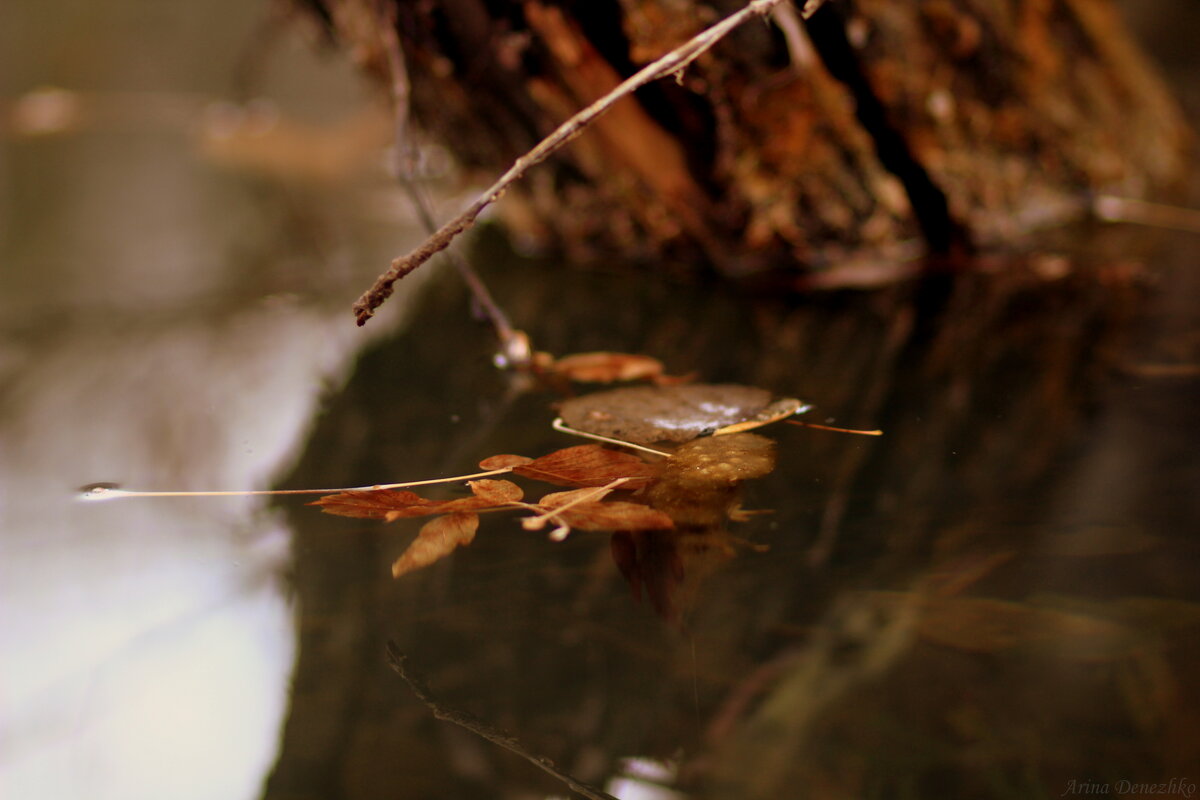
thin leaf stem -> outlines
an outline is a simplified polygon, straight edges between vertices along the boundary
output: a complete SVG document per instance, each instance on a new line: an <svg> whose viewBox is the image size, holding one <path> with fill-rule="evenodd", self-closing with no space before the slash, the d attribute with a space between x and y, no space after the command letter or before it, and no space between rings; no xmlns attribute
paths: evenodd
<svg viewBox="0 0 1200 800"><path fill-rule="evenodd" d="M666 457L670 457L672 453L661 450L622 440L580 430L567 426L560 416L552 421L552 428L558 431L585 438L642 451Z"/></svg>
<svg viewBox="0 0 1200 800"><path fill-rule="evenodd" d="M459 482L512 472L513 467L505 467L473 474L408 482L351 487L310 489L256 490L168 491L152 491L126 490L112 484L95 484L83 487L79 499L93 501L134 497L201 497L333 494L350 491L377 491L428 485Z"/></svg>
<svg viewBox="0 0 1200 800"><path fill-rule="evenodd" d="M410 116L409 112L410 84L396 27L395 6L380 4L378 9L381 34L384 41L390 75L394 117L393 159L395 176L415 209L418 218L428 236L437 233L437 226L430 210L430 204L414 178L416 153L410 133ZM477 305L490 322L500 342L500 356L506 366L526 367L533 357L527 336L515 329L478 274L466 259L454 251L447 251L445 255L453 265L473 296Z"/></svg>
<svg viewBox="0 0 1200 800"><path fill-rule="evenodd" d="M883 431L878 429L870 430L851 429L824 425L796 420L784 420L789 424L818 429L828 431L871 436L883 436Z"/></svg>

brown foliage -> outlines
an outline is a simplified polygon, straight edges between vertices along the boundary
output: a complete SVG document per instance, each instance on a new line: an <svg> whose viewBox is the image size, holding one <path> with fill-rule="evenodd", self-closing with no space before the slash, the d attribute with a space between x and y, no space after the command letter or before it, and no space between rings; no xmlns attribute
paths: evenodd
<svg viewBox="0 0 1200 800"><path fill-rule="evenodd" d="M648 380L661 386L687 381L689 377L674 377L665 374L662 362L657 359L643 355L601 351L574 354L555 359L547 353L538 353L537 367L544 373L577 382L608 383L623 381Z"/></svg>
<svg viewBox="0 0 1200 800"><path fill-rule="evenodd" d="M736 505L736 486L743 480L767 473L773 465L772 442L751 434L736 434L686 443L673 456L650 463L635 455L593 443L565 448L535 459L513 454L494 455L480 462L482 470L510 473L571 489L546 494L535 503L523 502L524 491L510 480L483 478L468 482L472 495L448 500L430 500L406 489L353 489L326 495L311 503L329 514L388 521L434 515L391 568L395 578L433 563L474 540L480 512L517 508L536 512L522 521L527 530L539 530L552 523L551 539L561 540L572 530L620 532L614 546L619 568L639 593L644 585L661 614L674 607L669 597L681 579L682 562L676 554L663 562L652 553L674 553L673 539L657 546L639 537L672 535L678 523L691 527L721 524ZM634 535L640 544L628 552L615 545ZM630 499L608 500L607 496L619 488ZM698 504L707 509L699 518L685 509ZM661 567L674 564L664 574Z"/></svg>
<svg viewBox="0 0 1200 800"><path fill-rule="evenodd" d="M389 522L404 518L441 514L478 511L522 500L523 492L516 484L502 480L477 480L469 483L474 493L472 497L443 501L433 501L406 490L352 490L324 496L310 504L321 507L324 513L360 518L382 519Z"/></svg>
<svg viewBox="0 0 1200 800"><path fill-rule="evenodd" d="M400 557L392 565L392 577L397 577L430 564L448 555L458 547L465 546L474 540L480 517L475 513L452 513L429 520L421 529L417 537Z"/></svg>
<svg viewBox="0 0 1200 800"><path fill-rule="evenodd" d="M644 487L657 473L657 467L629 453L606 448L600 445L590 444L562 449L513 468L515 474L560 486L591 487L600 487L620 478L628 478L623 488L632 489Z"/></svg>

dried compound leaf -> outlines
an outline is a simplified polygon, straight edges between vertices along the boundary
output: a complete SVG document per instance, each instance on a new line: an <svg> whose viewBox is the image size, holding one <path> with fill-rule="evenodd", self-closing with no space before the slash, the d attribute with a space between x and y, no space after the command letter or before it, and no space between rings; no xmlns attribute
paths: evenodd
<svg viewBox="0 0 1200 800"><path fill-rule="evenodd" d="M401 556L392 564L392 573L395 578L426 566L448 555L459 547L468 545L473 541L479 522L478 513L453 513L430 520L421 529L418 536Z"/></svg>
<svg viewBox="0 0 1200 800"><path fill-rule="evenodd" d="M631 478L622 488L635 489L646 485L657 472L657 468L632 454L589 444L559 450L513 469L516 474L556 485L583 487L601 487L619 478Z"/></svg>
<svg viewBox="0 0 1200 800"><path fill-rule="evenodd" d="M428 509L439 504L421 497L414 492L402 490L351 490L324 496L308 504L319 506L324 513L359 518L387 519L391 513L400 509L421 509L410 515L417 516L427 513L437 513Z"/></svg>
<svg viewBox="0 0 1200 800"><path fill-rule="evenodd" d="M481 480L470 481L469 485L475 497L495 505L499 505L519 501L523 498L523 490L513 482L505 480L479 479Z"/></svg>
<svg viewBox="0 0 1200 800"><path fill-rule="evenodd" d="M407 490L351 490L322 497L309 504L318 506L326 513L357 518L382 519L389 522L399 519L437 514L476 511L494 506L498 503L484 497L474 496L444 501L429 500Z"/></svg>
<svg viewBox="0 0 1200 800"><path fill-rule="evenodd" d="M499 455L495 455L485 459L479 463L479 467L484 470L493 470L519 466L532 462L534 459L525 456L509 454L503 454Z"/></svg>
<svg viewBox="0 0 1200 800"><path fill-rule="evenodd" d="M469 497L440 502L428 501L424 504L398 509L388 512L384 519L389 522L404 518L408 518L433 514L441 514L465 512L472 512L495 506L489 499L473 496Z"/></svg>

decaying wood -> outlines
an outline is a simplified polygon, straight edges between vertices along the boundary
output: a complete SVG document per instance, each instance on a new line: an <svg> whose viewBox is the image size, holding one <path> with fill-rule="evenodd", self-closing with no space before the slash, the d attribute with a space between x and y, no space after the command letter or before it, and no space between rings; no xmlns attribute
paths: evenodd
<svg viewBox="0 0 1200 800"><path fill-rule="evenodd" d="M564 4L532 0L492 7L477 0L435 0L420 4L357 0L304 0L367 68L387 77L386 37L378 31L379 7L389 9L405 61L414 121L450 148L465 168L481 176L501 175L473 204L414 252L399 258L355 307L360 324L389 293L394 282L447 245L507 190L500 212L519 232L583 256L655 257L656 263L707 265L729 276L772 270L798 285L823 285L822 272L851 263L897 262L923 250L953 252L966 246L1009 243L1033 229L1087 213L1098 193L1143 198L1170 188L1181 176L1189 136L1173 101L1134 46L1108 0L934 0L913 4L882 0L851 0L807 5L802 14L778 0L703 5L687 0L641 0ZM775 9L771 22L738 26Z"/></svg>
<svg viewBox="0 0 1200 800"><path fill-rule="evenodd" d="M608 65L596 59L580 58L579 42L570 41L571 31L562 15L533 2L527 9L533 29L540 30L552 44L553 55L565 66L574 86L586 93L596 87L613 84L610 89L584 109L575 113L520 158L464 211L433 233L427 241L408 255L395 259L390 267L358 301L354 309L359 326L365 323L391 294L395 282L447 247L456 236L473 226L480 213L527 172L580 134L584 129L640 87L656 79L678 73L747 19L767 13L782 0L754 0L744 9L704 31L622 82ZM697 196L696 188L683 172L683 156L669 139L657 132L641 112L626 103L602 131L631 168L655 190L698 238L704 238L701 220L691 212L687 202ZM649 141L636 137L639 131L650 131Z"/></svg>

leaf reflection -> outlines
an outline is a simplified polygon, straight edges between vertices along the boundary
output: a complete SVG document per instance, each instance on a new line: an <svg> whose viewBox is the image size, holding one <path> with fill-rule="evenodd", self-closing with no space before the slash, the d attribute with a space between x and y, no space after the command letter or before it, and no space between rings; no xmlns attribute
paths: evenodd
<svg viewBox="0 0 1200 800"><path fill-rule="evenodd" d="M679 446L644 492L646 503L671 517L675 529L659 531L618 531L612 535L611 545L614 562L639 601L645 596L657 613L669 621L679 622L683 613L693 605L702 582L736 554L737 540L723 527L729 519L741 520L745 515L740 506L743 481L769 474L775 467L775 442L756 434L737 433L724 436L696 439Z"/></svg>

